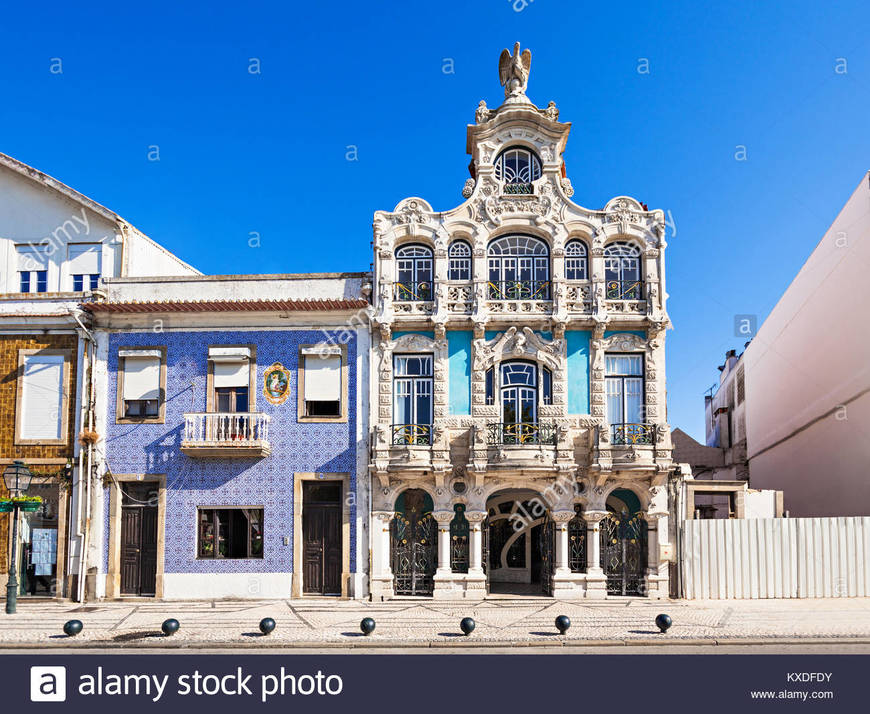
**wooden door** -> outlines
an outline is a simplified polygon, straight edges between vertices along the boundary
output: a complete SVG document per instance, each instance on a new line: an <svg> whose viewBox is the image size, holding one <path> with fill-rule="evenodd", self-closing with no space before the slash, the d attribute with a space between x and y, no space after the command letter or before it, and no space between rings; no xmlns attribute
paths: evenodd
<svg viewBox="0 0 870 714"><path fill-rule="evenodd" d="M142 507L141 551L140 556L140 595L156 595L157 554L157 506Z"/></svg>
<svg viewBox="0 0 870 714"><path fill-rule="evenodd" d="M303 542L303 592L309 594L336 595L341 594L341 578L342 564L340 483L336 482L326 484L316 483L305 483L303 489L303 511L302 520Z"/></svg>
<svg viewBox="0 0 870 714"><path fill-rule="evenodd" d="M130 493L124 493L125 499L129 498L129 503L122 505L121 524L121 575L120 594L125 595L156 595L158 507L150 504L144 491L129 489Z"/></svg>
<svg viewBox="0 0 870 714"><path fill-rule="evenodd" d="M142 530L141 525L143 509L136 507L123 507L121 521L121 584L120 593L126 595L138 595L141 569L141 540Z"/></svg>

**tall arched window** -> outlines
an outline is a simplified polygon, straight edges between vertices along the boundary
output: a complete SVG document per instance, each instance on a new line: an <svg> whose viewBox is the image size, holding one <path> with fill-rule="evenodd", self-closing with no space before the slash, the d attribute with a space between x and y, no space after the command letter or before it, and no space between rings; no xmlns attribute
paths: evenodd
<svg viewBox="0 0 870 714"><path fill-rule="evenodd" d="M584 281L588 279L588 273L587 250L585 244L578 240L570 240L565 247L565 267L566 279L570 281Z"/></svg>
<svg viewBox="0 0 870 714"><path fill-rule="evenodd" d="M432 300L432 289L433 267L432 250L426 246L418 245L406 245L396 250L396 270L395 299L406 301L425 301Z"/></svg>
<svg viewBox="0 0 870 714"><path fill-rule="evenodd" d="M472 252L468 243L461 240L457 240L450 245L448 253L448 280L455 281L471 281L471 260Z"/></svg>
<svg viewBox="0 0 870 714"><path fill-rule="evenodd" d="M607 246L604 250L606 298L616 300L643 300L643 287L641 277L641 252L638 247L626 242L616 242Z"/></svg>
<svg viewBox="0 0 870 714"><path fill-rule="evenodd" d="M549 251L546 242L534 237L525 235L511 235L495 239L488 245L489 299L506 300L533 299L550 300L549 262Z"/></svg>
<svg viewBox="0 0 870 714"><path fill-rule="evenodd" d="M537 369L535 364L528 362L512 361L501 364L501 399L503 420L506 425L530 425L537 422Z"/></svg>
<svg viewBox="0 0 870 714"><path fill-rule="evenodd" d="M541 164L536 154L526 148L508 148L497 157L494 165L496 178L504 183L504 192L515 194L531 194L533 190L532 183L541 177Z"/></svg>
<svg viewBox="0 0 870 714"><path fill-rule="evenodd" d="M502 422L489 425L490 443L510 445L533 444L555 444L553 425L540 424L538 418L539 398L547 405L552 402L552 374L545 368L540 368L540 378L538 365L531 361L515 360L502 363L498 369L499 380L498 391ZM491 382L495 378L487 373L487 390L492 389Z"/></svg>

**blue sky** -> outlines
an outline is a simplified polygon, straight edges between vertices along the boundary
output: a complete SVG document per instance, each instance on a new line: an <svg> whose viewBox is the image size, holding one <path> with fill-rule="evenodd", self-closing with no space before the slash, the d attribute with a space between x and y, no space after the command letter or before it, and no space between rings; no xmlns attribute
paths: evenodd
<svg viewBox="0 0 870 714"><path fill-rule="evenodd" d="M0 46L0 150L54 176L109 207L205 273L334 271L369 269L372 211L392 208L403 196L420 195L440 211L458 205L467 171L465 132L480 98L497 107L503 96L497 77L497 54L518 40L534 52L528 96L541 106L553 99L573 127L565 157L578 204L599 209L613 196L627 194L671 213L677 233L669 230L667 277L673 331L668 334L669 422L703 439L703 392L716 381L725 350L743 347L733 328L734 314L755 314L763 321L870 165L870 5L866 2L667 2L624 2L612 7L576 0L491 0L475 2L333 3L150 3L148 9L118 4L11 6L4 9L4 38ZM248 247L252 230L260 234L260 247ZM260 61L261 74L250 74L251 57ZM345 160L350 144L356 147L358 161ZM160 161L149 161L149 147L157 145ZM746 161L734 159L744 145Z"/></svg>

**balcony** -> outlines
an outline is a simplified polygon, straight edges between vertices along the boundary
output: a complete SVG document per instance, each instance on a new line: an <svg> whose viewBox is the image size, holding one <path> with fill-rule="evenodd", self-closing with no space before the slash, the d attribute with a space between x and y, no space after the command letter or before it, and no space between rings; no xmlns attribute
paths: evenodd
<svg viewBox="0 0 870 714"><path fill-rule="evenodd" d="M557 434L555 423L487 423L487 443L491 446L535 446L546 445L555 446Z"/></svg>
<svg viewBox="0 0 870 714"><path fill-rule="evenodd" d="M391 444L395 446L430 446L432 439L432 426L428 424L393 424L391 427Z"/></svg>
<svg viewBox="0 0 870 714"><path fill-rule="evenodd" d="M488 282L488 300L510 301L517 300L529 300L546 301L551 299L550 281L532 280L516 280L508 281Z"/></svg>
<svg viewBox="0 0 870 714"><path fill-rule="evenodd" d="M181 448L182 452L192 457L205 458L260 458L270 455L271 449L268 438L270 416L263 413L225 413L212 412L208 413L184 413L185 425Z"/></svg>
<svg viewBox="0 0 870 714"><path fill-rule="evenodd" d="M534 185L531 183L506 183L503 187L503 193L506 195L530 195L534 194Z"/></svg>
<svg viewBox="0 0 870 714"><path fill-rule="evenodd" d="M633 301L640 301L645 299L644 295L643 282L634 280L607 280L605 283L605 299L610 300Z"/></svg>
<svg viewBox="0 0 870 714"><path fill-rule="evenodd" d="M611 445L616 446L632 446L639 445L650 446L654 444L656 428L655 425L650 424L630 423L618 423L610 425L610 437Z"/></svg>
<svg viewBox="0 0 870 714"><path fill-rule="evenodd" d="M425 302L433 300L433 290L432 281L426 282L398 282L394 283L394 300L400 302Z"/></svg>

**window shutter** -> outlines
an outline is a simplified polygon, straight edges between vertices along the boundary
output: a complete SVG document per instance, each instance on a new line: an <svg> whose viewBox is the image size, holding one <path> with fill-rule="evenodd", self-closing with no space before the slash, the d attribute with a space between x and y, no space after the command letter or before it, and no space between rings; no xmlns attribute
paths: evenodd
<svg viewBox="0 0 870 714"><path fill-rule="evenodd" d="M61 432L62 418L64 357L59 355L30 355L24 357L22 395L20 407L22 411L20 435L21 439L44 440L58 440L65 437Z"/></svg>
<svg viewBox="0 0 870 714"><path fill-rule="evenodd" d="M46 246L40 245L25 245L16 247L18 258L18 271L41 271L47 269L48 258Z"/></svg>
<svg viewBox="0 0 870 714"><path fill-rule="evenodd" d="M84 275L100 274L101 252L102 244L95 244L79 245L73 244L68 247L69 257L69 274L73 275L86 274Z"/></svg>
<svg viewBox="0 0 870 714"><path fill-rule="evenodd" d="M340 401L341 385L341 355L306 355L304 359L304 395L305 401Z"/></svg>
<svg viewBox="0 0 870 714"><path fill-rule="evenodd" d="M124 356L124 381L123 396L124 400L153 400L159 398L160 375L160 358L152 356Z"/></svg>
<svg viewBox="0 0 870 714"><path fill-rule="evenodd" d="M214 388L229 387L245 387L249 386L249 362L237 360L235 361L217 361L213 362L214 374Z"/></svg>

